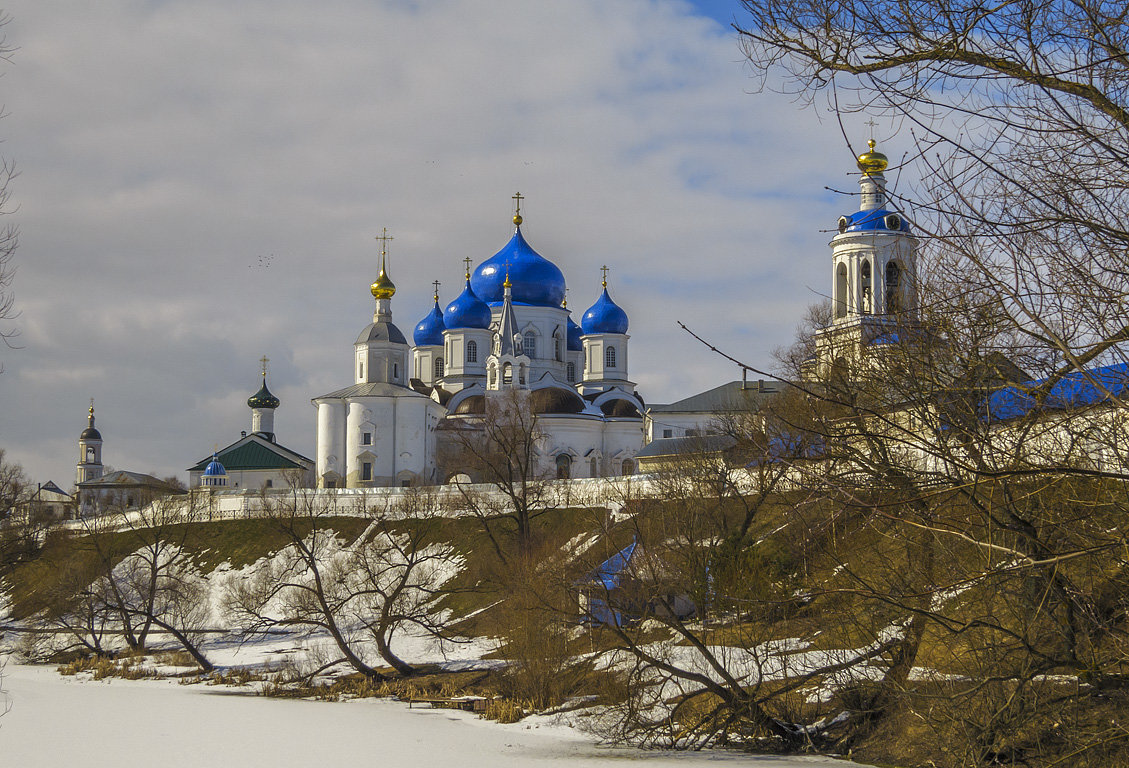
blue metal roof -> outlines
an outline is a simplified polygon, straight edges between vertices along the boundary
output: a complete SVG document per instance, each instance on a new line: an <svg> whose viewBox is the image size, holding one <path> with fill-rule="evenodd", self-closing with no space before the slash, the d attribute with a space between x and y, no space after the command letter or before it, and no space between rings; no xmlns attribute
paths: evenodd
<svg viewBox="0 0 1129 768"><path fill-rule="evenodd" d="M581 327L572 320L570 314L567 319L567 342L566 346L568 351L583 351L583 346L581 338L583 334Z"/></svg>
<svg viewBox="0 0 1129 768"><path fill-rule="evenodd" d="M1037 408L1044 410L1063 410L1095 405L1129 395L1129 363L1121 363L1085 371L1076 371L1062 376L1046 393L1041 404L1032 392L1040 387L1047 379L1032 380L1019 385L1006 387L990 395L984 402L982 418L988 421L1002 421L1020 417Z"/></svg>
<svg viewBox="0 0 1129 768"><path fill-rule="evenodd" d="M582 317L580 325L584 334L597 334L608 333L623 334L627 333L629 324L627 314L611 299L605 286L601 295Z"/></svg>
<svg viewBox="0 0 1129 768"><path fill-rule="evenodd" d="M527 243L518 226L510 240L499 252L479 265L472 275L470 282L475 294L489 304L501 304L504 297L503 285L508 274L512 285L512 303L539 306L560 307L565 299L565 277L557 266L540 255Z"/></svg>
<svg viewBox="0 0 1129 768"><path fill-rule="evenodd" d="M416 346L443 345L443 332L445 328L443 313L436 301L432 309L420 322L414 330L413 339Z"/></svg>
<svg viewBox="0 0 1129 768"><path fill-rule="evenodd" d="M464 328L485 329L490 327L491 321L491 310L487 303L480 298L472 288L472 281L468 279L462 293L447 306L444 315L445 329L457 329Z"/></svg>
<svg viewBox="0 0 1129 768"><path fill-rule="evenodd" d="M909 223L903 215L897 212L884 209L858 211L844 216L848 223L841 231L846 232L873 231L893 231L910 232ZM896 215L899 221L899 225L895 230L891 230L887 223L887 217L892 214Z"/></svg>
<svg viewBox="0 0 1129 768"><path fill-rule="evenodd" d="M627 567L638 543L634 540L595 569L589 578L590 583L601 585L605 590L612 590L619 587L621 576Z"/></svg>

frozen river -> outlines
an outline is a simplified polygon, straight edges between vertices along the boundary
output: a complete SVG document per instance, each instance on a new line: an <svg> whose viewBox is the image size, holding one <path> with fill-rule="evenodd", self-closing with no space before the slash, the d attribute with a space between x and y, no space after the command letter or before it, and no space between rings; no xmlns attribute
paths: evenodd
<svg viewBox="0 0 1129 768"><path fill-rule="evenodd" d="M600 747L584 734L564 726L490 723L463 712L414 708L381 699L334 703L269 699L202 685L183 686L171 681L93 681L59 676L54 668L7 664L2 683L11 709L0 718L0 754L5 765L27 767L156 765L164 768L214 766L336 766L347 765L487 767L558 766L597 768L635 763L674 768L700 768L704 766L749 766L753 768L845 768L846 762L817 758L772 758L722 753L672 754Z"/></svg>

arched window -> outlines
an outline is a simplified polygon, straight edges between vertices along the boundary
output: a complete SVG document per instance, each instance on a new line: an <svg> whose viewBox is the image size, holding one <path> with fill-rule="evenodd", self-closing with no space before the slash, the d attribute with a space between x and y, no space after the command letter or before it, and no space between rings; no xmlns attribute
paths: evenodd
<svg viewBox="0 0 1129 768"><path fill-rule="evenodd" d="M364 365L362 361L358 366L358 378L363 380L364 376Z"/></svg>
<svg viewBox="0 0 1129 768"><path fill-rule="evenodd" d="M836 276L834 296L835 314L836 318L846 318L847 310L847 268L845 264L840 264L836 271Z"/></svg>
<svg viewBox="0 0 1129 768"><path fill-rule="evenodd" d="M495 368L492 366L489 370L489 385L493 386L496 382L496 375L497 373Z"/></svg>
<svg viewBox="0 0 1129 768"><path fill-rule="evenodd" d="M605 351L605 367L613 370L616 366L616 351L614 346L608 346Z"/></svg>
<svg viewBox="0 0 1129 768"><path fill-rule="evenodd" d="M887 264L885 272L885 293L886 313L893 314L901 311L901 306L899 290L900 278L900 269L896 262L891 261Z"/></svg>
<svg viewBox="0 0 1129 768"><path fill-rule="evenodd" d="M506 362L503 366L502 379L502 383L508 385L512 383L512 363Z"/></svg>
<svg viewBox="0 0 1129 768"><path fill-rule="evenodd" d="M394 363L393 370L393 378L397 381L399 377L398 364Z"/></svg>
<svg viewBox="0 0 1129 768"><path fill-rule="evenodd" d="M434 377L438 379L443 377L445 369L444 368L444 361L442 357L436 357L434 363Z"/></svg>
<svg viewBox="0 0 1129 768"><path fill-rule="evenodd" d="M863 260L861 268L861 280L862 284L861 289L861 302L860 311L863 313L870 313L872 302L872 272L869 260Z"/></svg>
<svg viewBox="0 0 1129 768"><path fill-rule="evenodd" d="M627 476L634 474L634 463L629 459L625 459L622 463L622 475Z"/></svg>
<svg viewBox="0 0 1129 768"><path fill-rule="evenodd" d="M599 472L598 465L598 460L595 456L590 459L590 477L598 477Z"/></svg>
<svg viewBox="0 0 1129 768"><path fill-rule="evenodd" d="M466 345L466 362L471 363L477 362L477 343L473 340L469 340Z"/></svg>
<svg viewBox="0 0 1129 768"><path fill-rule="evenodd" d="M554 344L555 360L559 361L563 361L563 347L562 338L558 335L554 335Z"/></svg>
<svg viewBox="0 0 1129 768"><path fill-rule="evenodd" d="M535 333L531 331L524 332L523 343L523 353L530 358L534 358L537 356L536 351L536 337Z"/></svg>
<svg viewBox="0 0 1129 768"><path fill-rule="evenodd" d="M566 366L566 373L567 381L571 382L575 382L576 378L576 374L575 365L573 362L568 362Z"/></svg>
<svg viewBox="0 0 1129 768"><path fill-rule="evenodd" d="M571 475L571 457L566 454L562 454L557 456L555 461L556 465L556 475L557 479L569 479Z"/></svg>

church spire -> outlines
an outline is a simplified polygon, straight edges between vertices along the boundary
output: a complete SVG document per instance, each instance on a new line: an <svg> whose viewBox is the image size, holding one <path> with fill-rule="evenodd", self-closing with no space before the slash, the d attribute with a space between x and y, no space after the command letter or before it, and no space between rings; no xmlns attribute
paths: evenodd
<svg viewBox="0 0 1129 768"><path fill-rule="evenodd" d="M522 342L515 313L512 304L512 287L509 277L508 264L507 267L506 278L503 284L504 290L503 306L501 312L495 345L495 356L518 356L522 354Z"/></svg>
<svg viewBox="0 0 1129 768"><path fill-rule="evenodd" d="M378 308L382 300L386 301L391 299L396 291L396 287L387 274L386 262L387 258L387 242L395 238L387 234L387 228L382 228L382 234L374 239L382 240L381 253L381 268L377 280L369 287L373 296L378 302Z"/></svg>

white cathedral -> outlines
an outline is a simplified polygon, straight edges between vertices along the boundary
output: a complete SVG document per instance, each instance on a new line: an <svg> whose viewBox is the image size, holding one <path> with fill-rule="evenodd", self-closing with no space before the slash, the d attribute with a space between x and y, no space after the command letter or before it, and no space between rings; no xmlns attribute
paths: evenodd
<svg viewBox="0 0 1129 768"><path fill-rule="evenodd" d="M472 420L486 412L486 399L514 389L525 390L543 436L539 458L545 473L566 479L634 473L634 458L643 445L643 404L628 377L628 316L609 296L605 271L603 293L575 324L567 307L565 278L559 268L536 252L523 237L519 207L512 237L501 250L471 271L469 258L464 290L442 310L436 292L433 310L416 325L411 345L392 319L391 302L396 290L386 271L386 252L382 249L381 273L370 289L376 303L373 321L363 329L354 345L352 386L312 399L317 409L316 478L318 487L335 488L442 483L459 471L437 463L439 426L443 420Z"/></svg>

